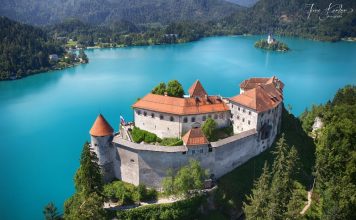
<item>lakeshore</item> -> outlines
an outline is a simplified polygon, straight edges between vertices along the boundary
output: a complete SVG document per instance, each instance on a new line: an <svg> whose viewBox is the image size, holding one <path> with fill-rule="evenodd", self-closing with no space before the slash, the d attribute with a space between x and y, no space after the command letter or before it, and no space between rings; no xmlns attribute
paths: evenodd
<svg viewBox="0 0 356 220"><path fill-rule="evenodd" d="M44 205L53 200L59 207L73 192L73 175L78 167L80 151L84 141L89 139L88 131L99 112L103 113L116 130L120 114L128 121L132 120L132 111L129 107L138 97L142 97L162 80L178 79L184 86L186 91L194 80L200 79L209 93L230 97L238 92L237 84L246 78L277 75L287 86L285 92L285 105L291 104L294 115L298 115L306 108L314 104L325 103L332 98L337 90L347 84L356 84L356 64L353 58L356 54L356 44L347 42L330 43L296 38L280 38L294 49L289 53L281 54L255 49L252 44L262 36L206 37L199 41L183 44L85 50L90 60L88 64L50 72L54 74L38 74L18 80L0 82L0 117L2 121L0 139L3 153L0 157L0 174L7 177L1 184L1 205L4 210L2 218L7 219L42 219L42 210ZM22 212L16 212L19 206L24 207ZM27 183L22 183L25 178Z"/></svg>

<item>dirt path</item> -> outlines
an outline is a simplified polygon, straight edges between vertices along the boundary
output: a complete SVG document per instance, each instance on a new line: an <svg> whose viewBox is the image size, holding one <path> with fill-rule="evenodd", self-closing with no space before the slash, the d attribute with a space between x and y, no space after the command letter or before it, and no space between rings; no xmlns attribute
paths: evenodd
<svg viewBox="0 0 356 220"><path fill-rule="evenodd" d="M313 190L315 183L315 177L313 183L311 190L309 192L308 190L307 199L308 199L307 203L303 209L300 213L302 215L304 215L307 210L308 210L311 204L312 200L311 196L312 197Z"/></svg>
<svg viewBox="0 0 356 220"><path fill-rule="evenodd" d="M308 200L306 205L300 213L302 215L306 214L305 213L309 208L311 204L312 199L311 198L312 194L312 190L310 191L308 191L308 195L307 196Z"/></svg>

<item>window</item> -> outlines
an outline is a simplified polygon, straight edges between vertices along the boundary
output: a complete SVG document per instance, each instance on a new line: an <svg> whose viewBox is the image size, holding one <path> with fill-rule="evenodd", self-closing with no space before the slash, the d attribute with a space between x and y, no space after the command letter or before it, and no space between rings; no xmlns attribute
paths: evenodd
<svg viewBox="0 0 356 220"><path fill-rule="evenodd" d="M130 159L130 162L134 162L134 159Z"/></svg>
<svg viewBox="0 0 356 220"><path fill-rule="evenodd" d="M186 153L186 151L182 152L183 155L187 154Z"/></svg>
<svg viewBox="0 0 356 220"><path fill-rule="evenodd" d="M245 118L244 119L243 117L242 122L245 122Z"/></svg>
<svg viewBox="0 0 356 220"><path fill-rule="evenodd" d="M184 117L183 120L184 123L187 123L188 121L187 117Z"/></svg>
<svg viewBox="0 0 356 220"><path fill-rule="evenodd" d="M221 118L219 119L223 119L224 117L223 113L220 113L219 117Z"/></svg>
<svg viewBox="0 0 356 220"><path fill-rule="evenodd" d="M154 118L155 116L155 114L153 113L151 113L151 118Z"/></svg>
<svg viewBox="0 0 356 220"><path fill-rule="evenodd" d="M200 153L203 153L203 149L200 149Z"/></svg>
<svg viewBox="0 0 356 220"><path fill-rule="evenodd" d="M195 150L192 150L192 154L195 154Z"/></svg>
<svg viewBox="0 0 356 220"><path fill-rule="evenodd" d="M192 117L191 120L191 122L195 122L195 117Z"/></svg>
<svg viewBox="0 0 356 220"><path fill-rule="evenodd" d="M231 105L232 110L234 107L234 105Z"/></svg>
<svg viewBox="0 0 356 220"><path fill-rule="evenodd" d="M214 119L218 119L218 115L216 113L214 116Z"/></svg>
<svg viewBox="0 0 356 220"><path fill-rule="evenodd" d="M238 121L240 118L240 116L238 115L236 117Z"/></svg>
<svg viewBox="0 0 356 220"><path fill-rule="evenodd" d="M250 125L250 120L248 120L248 125Z"/></svg>
<svg viewBox="0 0 356 220"><path fill-rule="evenodd" d="M204 121L206 121L206 116L203 116L202 119Z"/></svg>
<svg viewBox="0 0 356 220"><path fill-rule="evenodd" d="M209 148L208 152L212 152L212 147L209 147Z"/></svg>
<svg viewBox="0 0 356 220"><path fill-rule="evenodd" d="M170 121L174 121L174 117L172 115L170 118Z"/></svg>
<svg viewBox="0 0 356 220"><path fill-rule="evenodd" d="M164 116L162 115L160 115L160 120L163 120L164 118Z"/></svg>
<svg viewBox="0 0 356 220"><path fill-rule="evenodd" d="M212 118L212 115L208 115L208 118Z"/></svg>
<svg viewBox="0 0 356 220"><path fill-rule="evenodd" d="M251 111L249 111L248 114L251 115Z"/></svg>
<svg viewBox="0 0 356 220"><path fill-rule="evenodd" d="M141 115L141 110L138 110L136 111L138 115Z"/></svg>
<svg viewBox="0 0 356 220"><path fill-rule="evenodd" d="M245 113L245 109L243 109L243 113Z"/></svg>
<svg viewBox="0 0 356 220"><path fill-rule="evenodd" d="M238 111L240 111L240 107L238 107Z"/></svg>
<svg viewBox="0 0 356 220"><path fill-rule="evenodd" d="M147 116L147 112L144 111L143 115L144 113L144 116Z"/></svg>

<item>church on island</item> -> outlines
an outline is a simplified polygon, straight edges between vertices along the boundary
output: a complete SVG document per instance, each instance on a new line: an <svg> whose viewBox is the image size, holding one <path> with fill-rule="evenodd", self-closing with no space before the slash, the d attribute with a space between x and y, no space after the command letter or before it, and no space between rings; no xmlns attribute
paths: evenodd
<svg viewBox="0 0 356 220"><path fill-rule="evenodd" d="M117 133L100 113L89 132L91 136L91 149L96 152L99 164L102 170L105 182L117 179L137 185L142 184L159 189L162 181L170 168L177 170L188 163L191 158L200 162L202 168L207 169L212 176L219 178L271 146L280 128L283 102L283 91L284 85L276 76L268 78L251 78L243 81L240 85L240 94L229 98L208 94L198 79L188 90L189 94L181 98L149 93L132 105L134 113L134 122L122 123ZM134 127L150 132L161 138L176 138L182 140L182 144L178 146L163 146L158 143L134 143L131 133ZM215 121L217 128L223 128L232 127L233 134L210 143L201 128L209 117Z"/></svg>

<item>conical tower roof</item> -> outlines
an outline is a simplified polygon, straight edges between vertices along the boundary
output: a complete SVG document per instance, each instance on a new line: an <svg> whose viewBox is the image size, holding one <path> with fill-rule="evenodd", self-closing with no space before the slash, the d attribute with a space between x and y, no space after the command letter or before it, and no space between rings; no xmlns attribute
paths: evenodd
<svg viewBox="0 0 356 220"><path fill-rule="evenodd" d="M209 142L202 131L201 128L191 128L182 138L184 144L187 146L195 145L199 145L208 144Z"/></svg>
<svg viewBox="0 0 356 220"><path fill-rule="evenodd" d="M190 95L190 97L202 97L208 94L206 92L199 80L196 80L194 84L190 87L188 91Z"/></svg>
<svg viewBox="0 0 356 220"><path fill-rule="evenodd" d="M114 130L113 129L103 116L100 114L99 114L94 123L91 129L90 130L90 135L95 136L105 136L112 135Z"/></svg>

